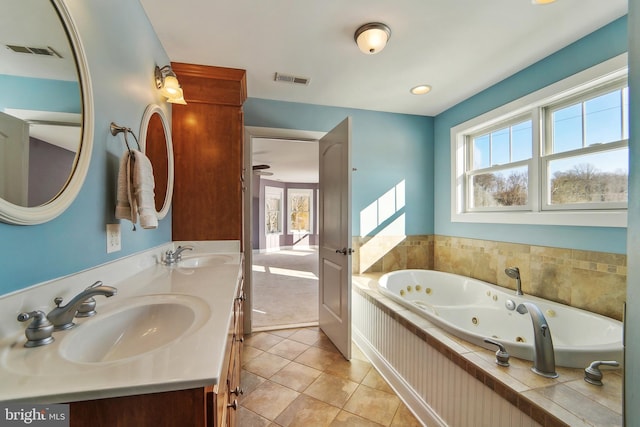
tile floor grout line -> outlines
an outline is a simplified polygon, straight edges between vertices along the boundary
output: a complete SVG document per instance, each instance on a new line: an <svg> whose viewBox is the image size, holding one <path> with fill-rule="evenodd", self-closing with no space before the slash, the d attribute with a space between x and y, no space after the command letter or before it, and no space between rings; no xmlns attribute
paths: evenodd
<svg viewBox="0 0 640 427"><path fill-rule="evenodd" d="M357 400L368 393L375 393L378 397L382 396L394 403L383 419L376 419L376 426L408 425L420 426L419 422L413 418L406 422L407 417L412 417L407 409L403 411L403 403L366 358L354 357L343 374L333 370L335 366L330 363L332 354L338 354L335 349L330 350L325 343L324 336L316 327L309 330L302 330L282 335L261 332L251 335L247 341L245 349L252 348L253 357L243 361L242 372L245 377L247 372L261 380L243 398L240 403L241 408L252 413L259 420L267 420L275 425L284 425L274 420L282 416L281 421L288 425L286 420L291 417L291 408L295 401L299 404L301 396L307 402L317 402L316 406L321 406L336 411L329 422L342 426L345 418L358 419L366 425L371 425L370 413L358 414L362 410ZM246 399L258 388L266 383L292 391L296 395L273 419L246 407ZM352 382L355 386L339 405L314 395L310 389L314 384L325 386L317 382L323 375L338 382ZM266 376L245 369L245 365L265 355L274 356L287 361L285 365L280 366ZM286 379L285 370L289 367L299 365L318 372L307 383L295 388ZM287 340L299 344L304 347L285 357L278 354L282 349L274 349ZM350 370L360 363L367 369L363 372L354 372ZM314 356L308 360L299 359L311 349ZM297 341L305 337L305 333L309 337L316 334L319 338L314 340ZM326 359L318 365L311 361L320 360L325 356L330 358L328 364ZM283 378L274 378L281 373ZM269 424L250 424L255 426ZM252 347L252 343L261 347ZM296 338L291 337L300 332ZM399 419L399 424L393 424ZM295 413L294 418L300 415Z"/></svg>

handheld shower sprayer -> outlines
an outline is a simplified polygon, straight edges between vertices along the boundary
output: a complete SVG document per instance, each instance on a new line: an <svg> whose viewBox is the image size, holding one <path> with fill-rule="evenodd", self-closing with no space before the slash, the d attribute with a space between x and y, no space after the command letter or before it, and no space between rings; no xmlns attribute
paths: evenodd
<svg viewBox="0 0 640 427"><path fill-rule="evenodd" d="M521 283L520 272L518 267L509 267L505 269L505 271L506 275L511 278L516 279L516 295L523 295L523 293L521 287Z"/></svg>

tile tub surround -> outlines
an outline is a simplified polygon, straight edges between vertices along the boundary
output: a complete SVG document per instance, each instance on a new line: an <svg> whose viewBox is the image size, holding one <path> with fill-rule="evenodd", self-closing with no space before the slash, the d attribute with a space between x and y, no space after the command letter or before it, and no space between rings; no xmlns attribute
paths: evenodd
<svg viewBox="0 0 640 427"><path fill-rule="evenodd" d="M508 277L504 272L505 267L516 266L520 269L523 293L532 295L610 317L622 321L623 307L626 297L627 255L557 248L435 235L434 243L434 269L471 277L515 290L515 280Z"/></svg>
<svg viewBox="0 0 640 427"><path fill-rule="evenodd" d="M583 370L558 367L559 379L549 379L533 374L530 370L531 362L514 358L510 360L511 366L506 368L497 366L495 362L495 352L475 346L445 332L429 322L380 294L374 289L379 274L354 276L354 296L403 327L408 334L444 356L445 360L450 361L472 378L501 397L511 405L528 416L536 423L543 426L622 426L622 370L608 370L604 372L604 387L592 386L583 380ZM424 390L416 390L412 393L422 396L429 393ZM370 320L369 324L381 325L382 320ZM428 370L428 367L420 367L418 371ZM415 342L410 348L416 348ZM456 377L458 383L461 379Z"/></svg>
<svg viewBox="0 0 640 427"><path fill-rule="evenodd" d="M223 264L205 268L169 267L161 264L162 254L180 243L171 243L72 275L0 297L0 379L0 401L26 401L36 403L55 403L185 389L215 384L221 373L228 328L233 316L232 310L237 283L241 275L242 256L237 242L194 242L194 253L225 253L229 260ZM198 329L182 335L150 352L105 364L77 363L65 359L60 352L70 334L80 333L85 322L99 321L131 303L151 300L158 297L168 300L187 300L191 305L197 298L196 312L204 316L195 322ZM117 294L111 298L96 297L98 315L94 317L76 320L79 326L69 331L54 332L55 341L49 345L33 348L24 348L24 330L27 325L16 320L18 312L40 309L46 313L53 307L53 298L60 295L66 301L97 280L118 289Z"/></svg>
<svg viewBox="0 0 640 427"><path fill-rule="evenodd" d="M519 266L524 293L607 316L622 321L623 307L626 297L627 255L501 242L495 241L436 235L422 236L393 236L353 237L353 246L356 250L353 260L353 274L381 273L403 269L418 268L454 273L474 278L515 290L515 280L508 277L504 272L505 267Z"/></svg>
<svg viewBox="0 0 640 427"><path fill-rule="evenodd" d="M426 235L416 235L412 236L368 236L360 237L355 235L352 239L352 247L357 250L353 253L352 268L354 274L375 273L392 271L402 269L418 268L433 269L434 249L434 236Z"/></svg>

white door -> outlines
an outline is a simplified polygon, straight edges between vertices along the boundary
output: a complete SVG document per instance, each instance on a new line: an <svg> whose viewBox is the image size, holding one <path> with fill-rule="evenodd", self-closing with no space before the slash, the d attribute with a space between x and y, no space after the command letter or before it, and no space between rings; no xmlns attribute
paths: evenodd
<svg viewBox="0 0 640 427"><path fill-rule="evenodd" d="M29 126L26 122L22 120L4 113L0 112L0 198L4 199L9 202L21 206L28 206L28 184L29 162Z"/></svg>
<svg viewBox="0 0 640 427"><path fill-rule="evenodd" d="M351 206L350 128L352 119L348 117L319 141L319 319L319 326L348 361L351 357Z"/></svg>

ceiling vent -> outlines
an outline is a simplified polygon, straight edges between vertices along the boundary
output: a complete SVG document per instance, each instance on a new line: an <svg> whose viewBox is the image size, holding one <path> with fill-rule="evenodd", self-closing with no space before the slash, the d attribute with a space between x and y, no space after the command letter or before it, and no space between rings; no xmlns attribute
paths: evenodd
<svg viewBox="0 0 640 427"><path fill-rule="evenodd" d="M310 78L290 75L288 75L280 73L275 73L275 77L274 80L278 82L292 83L293 84L308 85L310 81Z"/></svg>
<svg viewBox="0 0 640 427"><path fill-rule="evenodd" d="M5 46L14 52L19 53L32 54L46 56L54 56L62 59L62 56L56 52L53 48L49 47L42 48L36 47L32 47L13 45L7 45Z"/></svg>

